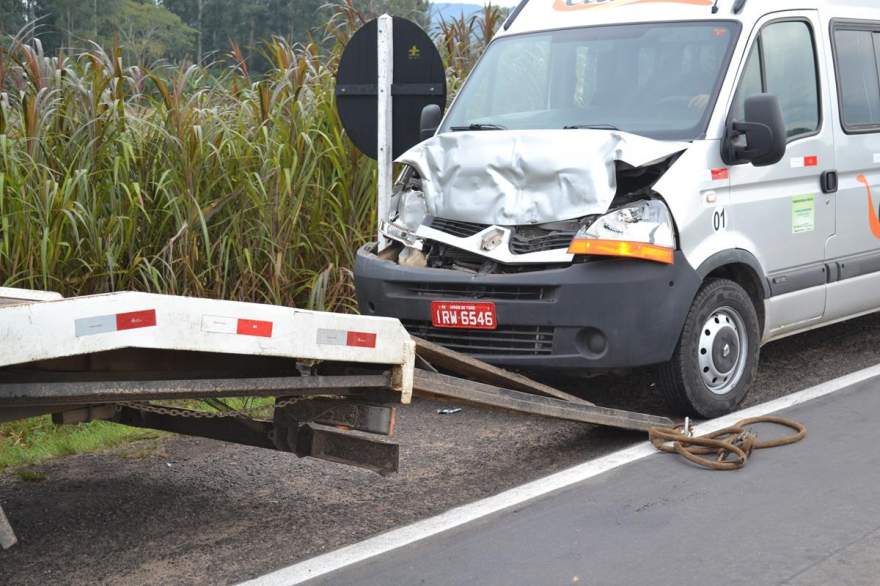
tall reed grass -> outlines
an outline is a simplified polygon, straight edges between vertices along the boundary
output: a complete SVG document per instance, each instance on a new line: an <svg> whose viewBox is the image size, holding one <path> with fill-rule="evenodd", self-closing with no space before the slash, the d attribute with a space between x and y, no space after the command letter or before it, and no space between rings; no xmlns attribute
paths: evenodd
<svg viewBox="0 0 880 586"><path fill-rule="evenodd" d="M264 52L273 69L258 79L251 75L239 49L234 44L227 58L210 65L158 65L148 70L124 63L121 49L105 50L99 47L79 54L45 55L38 40L25 42L26 34L8 40L0 55L0 283L6 286L56 290L68 296L120 290L134 290L272 303L329 310L355 310L350 269L356 249L375 233L375 165L352 147L340 125L333 99L334 74L343 45L366 18L341 0L322 40L294 47L278 37L264 43ZM489 39L500 16L444 24L437 41L448 57L453 87L472 65L479 47Z"/></svg>

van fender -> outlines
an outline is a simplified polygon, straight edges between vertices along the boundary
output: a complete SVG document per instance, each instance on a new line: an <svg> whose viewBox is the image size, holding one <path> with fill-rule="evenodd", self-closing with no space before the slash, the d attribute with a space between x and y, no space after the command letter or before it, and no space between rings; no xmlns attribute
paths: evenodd
<svg viewBox="0 0 880 586"><path fill-rule="evenodd" d="M737 248L721 251L711 256L702 263L697 269L697 273L702 281L704 280L714 271L725 266L736 264L742 264L748 266L755 274L758 278L763 296L765 300L770 298L772 294L766 273L757 258L747 250Z"/></svg>

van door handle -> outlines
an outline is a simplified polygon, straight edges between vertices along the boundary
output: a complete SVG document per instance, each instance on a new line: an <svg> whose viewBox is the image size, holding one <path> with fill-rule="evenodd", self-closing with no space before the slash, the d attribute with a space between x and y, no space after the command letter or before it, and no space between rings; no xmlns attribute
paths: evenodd
<svg viewBox="0 0 880 586"><path fill-rule="evenodd" d="M824 194L832 194L838 192L839 180L837 170L832 171L825 171L821 176L821 187Z"/></svg>

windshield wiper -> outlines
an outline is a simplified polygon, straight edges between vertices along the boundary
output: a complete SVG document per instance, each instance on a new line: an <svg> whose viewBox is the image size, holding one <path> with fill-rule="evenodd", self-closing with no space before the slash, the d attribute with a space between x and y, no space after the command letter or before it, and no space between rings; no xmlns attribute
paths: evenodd
<svg viewBox="0 0 880 586"><path fill-rule="evenodd" d="M506 127L500 125L487 123L473 123L466 126L452 126L451 130L456 132L461 131L485 131L502 130L506 130Z"/></svg>
<svg viewBox="0 0 880 586"><path fill-rule="evenodd" d="M562 127L567 130L570 129L589 129L612 130L620 130L619 128L611 124L598 123L596 124L583 124L569 125Z"/></svg>

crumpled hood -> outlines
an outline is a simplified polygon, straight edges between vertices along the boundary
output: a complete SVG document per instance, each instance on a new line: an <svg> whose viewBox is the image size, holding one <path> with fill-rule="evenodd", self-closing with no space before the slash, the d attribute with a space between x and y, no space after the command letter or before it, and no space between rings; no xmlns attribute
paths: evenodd
<svg viewBox="0 0 880 586"><path fill-rule="evenodd" d="M572 219L607 212L618 189L614 162L621 161L635 167L657 163L689 147L688 143L658 141L619 131L585 130L474 131L441 134L419 144L402 155L397 162L413 166L422 178L422 187L429 215L447 219L504 226L536 224Z"/></svg>

